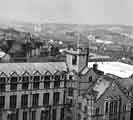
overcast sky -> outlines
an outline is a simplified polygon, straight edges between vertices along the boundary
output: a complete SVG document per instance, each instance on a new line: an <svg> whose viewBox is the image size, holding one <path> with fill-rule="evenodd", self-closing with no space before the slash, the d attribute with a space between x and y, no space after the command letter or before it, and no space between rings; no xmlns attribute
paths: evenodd
<svg viewBox="0 0 133 120"><path fill-rule="evenodd" d="M133 25L133 0L0 0L0 18L7 19L9 20L12 19L23 21L40 22L52 22L71 23L94 24L128 24Z"/></svg>

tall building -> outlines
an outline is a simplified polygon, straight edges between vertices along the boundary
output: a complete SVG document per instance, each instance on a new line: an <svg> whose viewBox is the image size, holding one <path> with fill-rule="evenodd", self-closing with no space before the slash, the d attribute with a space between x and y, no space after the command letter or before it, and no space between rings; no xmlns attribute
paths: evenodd
<svg viewBox="0 0 133 120"><path fill-rule="evenodd" d="M62 62L57 63L59 62L52 63L48 62L50 63L4 63L0 64L0 116L0 120L63 120L64 112L64 84L66 79L66 75L67 69L66 64Z"/></svg>

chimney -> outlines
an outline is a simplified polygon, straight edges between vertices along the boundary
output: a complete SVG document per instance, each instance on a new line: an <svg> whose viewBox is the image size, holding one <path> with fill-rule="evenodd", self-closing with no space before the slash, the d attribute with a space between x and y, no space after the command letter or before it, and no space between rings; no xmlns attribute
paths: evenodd
<svg viewBox="0 0 133 120"><path fill-rule="evenodd" d="M98 64L94 63L96 64L93 64L93 69L94 71L98 69Z"/></svg>

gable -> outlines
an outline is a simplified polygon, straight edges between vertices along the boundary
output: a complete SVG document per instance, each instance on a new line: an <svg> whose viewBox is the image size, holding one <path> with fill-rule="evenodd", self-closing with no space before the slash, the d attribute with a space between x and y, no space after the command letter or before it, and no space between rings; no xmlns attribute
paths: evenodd
<svg viewBox="0 0 133 120"><path fill-rule="evenodd" d="M129 100L125 94L123 93L115 82L114 82L109 86L111 87L108 87L105 91L97 100L97 104L103 104L104 100L108 97L113 97L111 98L116 97L120 96L122 101L125 103Z"/></svg>

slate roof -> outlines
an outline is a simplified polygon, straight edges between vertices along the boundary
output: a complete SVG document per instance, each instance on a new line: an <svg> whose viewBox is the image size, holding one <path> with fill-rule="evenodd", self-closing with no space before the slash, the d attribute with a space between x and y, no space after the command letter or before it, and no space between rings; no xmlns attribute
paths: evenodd
<svg viewBox="0 0 133 120"><path fill-rule="evenodd" d="M66 62L48 62L46 63L0 63L0 73L4 73L3 72L7 75L8 75L8 76L14 72L15 72L19 75L21 75L26 72L30 73L28 74L33 74L37 71L42 74L46 74L44 73L48 71L52 74L53 74L57 72L57 71L61 72L62 71L67 71L67 67L65 63Z"/></svg>
<svg viewBox="0 0 133 120"><path fill-rule="evenodd" d="M99 78L96 83L93 87L93 90L97 92L98 94L97 95L97 99L105 92L108 87L110 87L110 85L111 81L107 81L106 79L100 78Z"/></svg>

